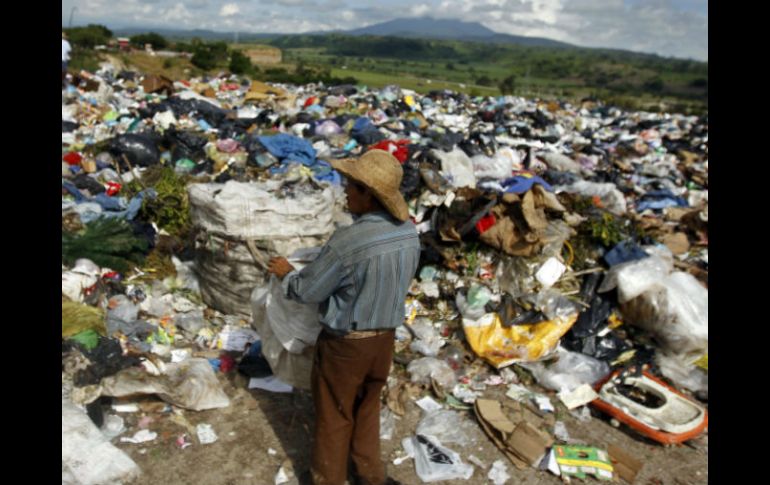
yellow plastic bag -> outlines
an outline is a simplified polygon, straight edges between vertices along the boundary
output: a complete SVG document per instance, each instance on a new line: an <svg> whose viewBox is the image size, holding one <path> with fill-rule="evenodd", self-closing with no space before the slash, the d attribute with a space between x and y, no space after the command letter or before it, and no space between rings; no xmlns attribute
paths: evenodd
<svg viewBox="0 0 770 485"><path fill-rule="evenodd" d="M467 340L474 352L498 369L517 362L530 362L538 360L556 347L560 339L571 327L577 321L577 314L566 317L558 317L554 319L531 324L515 325L507 328L503 327L500 317L495 313L488 313L476 321L463 319L463 327Z"/></svg>

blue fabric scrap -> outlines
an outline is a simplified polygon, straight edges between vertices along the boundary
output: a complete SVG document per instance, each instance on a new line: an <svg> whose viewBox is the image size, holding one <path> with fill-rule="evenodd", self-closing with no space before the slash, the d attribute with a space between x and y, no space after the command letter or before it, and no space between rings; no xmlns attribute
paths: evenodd
<svg viewBox="0 0 770 485"><path fill-rule="evenodd" d="M689 206L687 202L684 198L676 196L668 189L661 189L648 192L642 196L636 207L637 212L641 212L648 209L659 210L669 207L687 207Z"/></svg>
<svg viewBox="0 0 770 485"><path fill-rule="evenodd" d="M538 176L527 177L519 175L505 179L501 184L505 189L505 192L519 194L524 193L532 189L533 184L538 184L542 186L548 191L553 192L553 187L544 180Z"/></svg>
<svg viewBox="0 0 770 485"><path fill-rule="evenodd" d="M292 135L284 134L280 134L272 136L259 136L258 139L267 150L273 155L283 161L295 161L307 166L313 166L316 162L316 151L307 140Z"/></svg>
<svg viewBox="0 0 770 485"><path fill-rule="evenodd" d="M611 250L604 255L604 259L610 267L626 262L643 259L649 257L649 255L630 239L619 243Z"/></svg>

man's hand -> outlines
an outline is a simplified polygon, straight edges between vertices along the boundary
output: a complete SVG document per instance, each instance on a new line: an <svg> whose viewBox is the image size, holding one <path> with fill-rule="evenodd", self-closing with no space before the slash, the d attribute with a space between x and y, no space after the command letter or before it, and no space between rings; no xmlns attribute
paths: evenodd
<svg viewBox="0 0 770 485"><path fill-rule="evenodd" d="M280 278L282 278L287 274L295 269L288 261L286 258L280 257L272 257L269 262L268 267L268 272L274 274Z"/></svg>

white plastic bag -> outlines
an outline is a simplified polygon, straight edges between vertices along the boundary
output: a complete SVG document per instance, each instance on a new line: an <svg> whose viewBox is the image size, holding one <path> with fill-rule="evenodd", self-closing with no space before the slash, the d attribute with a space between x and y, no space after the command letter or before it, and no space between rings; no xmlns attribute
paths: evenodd
<svg viewBox="0 0 770 485"><path fill-rule="evenodd" d="M684 388L694 392L703 392L708 393L708 376L707 372L684 359L673 354L657 351L655 357L655 362L663 375L679 388Z"/></svg>
<svg viewBox="0 0 770 485"><path fill-rule="evenodd" d="M473 474L473 466L463 463L458 453L441 445L440 441L434 437L421 435L404 438L402 445L407 454L415 459L415 466L418 477L425 483L446 480L461 479L468 480Z"/></svg>
<svg viewBox="0 0 770 485"><path fill-rule="evenodd" d="M471 158L474 174L477 179L487 178L498 179L503 179L511 176L513 164L513 160L505 157L496 157L494 158L479 154L481 155L476 155Z"/></svg>
<svg viewBox="0 0 770 485"><path fill-rule="evenodd" d="M577 352L572 352L559 346L556 353L559 360L547 367L543 362L525 363L518 364L530 371L541 386L560 392L570 392L583 384L592 384L604 377L611 371L607 363Z"/></svg>
<svg viewBox="0 0 770 485"><path fill-rule="evenodd" d="M626 213L627 209L626 201L623 193L618 190L615 184L611 183L597 183L584 180L580 180L569 185L553 187L557 193L564 191L568 193L575 193L587 197L598 196L602 204L607 210L616 215L622 215Z"/></svg>
<svg viewBox="0 0 770 485"><path fill-rule="evenodd" d="M619 264L611 268L598 290L601 293L611 290L616 287L618 288L618 302L624 303L635 298L655 286L670 273L673 267L673 263L656 255L646 258Z"/></svg>
<svg viewBox="0 0 770 485"><path fill-rule="evenodd" d="M385 440L390 440L395 432L395 415L390 410L387 406L382 406L380 414L380 439Z"/></svg>
<svg viewBox="0 0 770 485"><path fill-rule="evenodd" d="M267 293L265 297L265 316L273 332L287 350L293 353L300 353L308 346L314 345L321 329L318 319L318 304L302 304L288 299L284 296L281 282L274 275L270 279Z"/></svg>
<svg viewBox="0 0 770 485"><path fill-rule="evenodd" d="M496 460L493 465L488 474L488 479L493 482L494 485L503 485L511 478L507 471L507 468L503 460Z"/></svg>
<svg viewBox="0 0 770 485"><path fill-rule="evenodd" d="M131 368L125 369L112 376L104 378L101 383L101 395L120 397L136 394L156 394L163 400L180 407L197 411L209 409L226 407L230 404L229 399L222 389L220 384L208 360L201 358L190 358L178 363L166 364L162 370L162 375L151 375L142 368Z"/></svg>
<svg viewBox="0 0 770 485"><path fill-rule="evenodd" d="M430 384L430 380L433 379L445 389L452 389L456 382L456 376L453 370L445 361L430 357L423 357L412 361L407 367L407 371L411 374L411 382L423 384Z"/></svg>
<svg viewBox="0 0 770 485"><path fill-rule="evenodd" d="M440 349L444 346L446 342L428 319L419 319L409 327L413 331L417 338L410 343L410 350L417 352L425 356L436 357Z"/></svg>
<svg viewBox="0 0 770 485"><path fill-rule="evenodd" d="M444 152L440 150L432 150L431 153L441 161L441 169L440 173L454 188L467 187L476 188L476 179L472 161L460 148L456 147L450 152Z"/></svg>
<svg viewBox="0 0 770 485"><path fill-rule="evenodd" d="M566 155L555 152L549 152L545 153L538 153L537 156L546 162L550 168L559 171L565 172L580 173L581 169L579 164Z"/></svg>
<svg viewBox="0 0 770 485"><path fill-rule="evenodd" d="M417 426L416 433L420 435L428 435L433 436L438 439L441 443L454 443L461 446L465 446L477 440L473 433L478 430L478 426L458 412L453 410L440 410L426 413Z"/></svg>
<svg viewBox="0 0 770 485"><path fill-rule="evenodd" d="M696 359L708 351L708 290L701 285L696 278L688 273L674 272L666 276L659 276L658 281L645 292L621 305L621 311L627 322L653 332L662 349L670 353L690 357L691 361Z"/></svg>
<svg viewBox="0 0 770 485"><path fill-rule="evenodd" d="M69 400L62 398L62 484L73 485L95 485L128 481L140 474L140 469L126 453L112 445L84 412Z"/></svg>

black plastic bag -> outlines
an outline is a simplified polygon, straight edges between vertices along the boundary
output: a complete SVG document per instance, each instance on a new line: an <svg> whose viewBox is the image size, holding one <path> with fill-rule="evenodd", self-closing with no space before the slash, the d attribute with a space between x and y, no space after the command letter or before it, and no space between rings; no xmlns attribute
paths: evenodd
<svg viewBox="0 0 770 485"><path fill-rule="evenodd" d="M62 120L62 133L69 133L76 130L79 126L79 124L75 122L73 122Z"/></svg>
<svg viewBox="0 0 770 485"><path fill-rule="evenodd" d="M89 191L93 195L95 195L104 192L105 190L104 186L93 178L87 175L81 173L72 179L73 184L79 189L83 190L84 189Z"/></svg>
<svg viewBox="0 0 770 485"><path fill-rule="evenodd" d="M132 166L146 167L155 165L159 163L160 155L158 148L158 144L159 140L154 136L146 134L124 134L116 137L111 140L109 146L109 151L118 161L122 170L129 170L122 155L125 155L128 159Z"/></svg>

